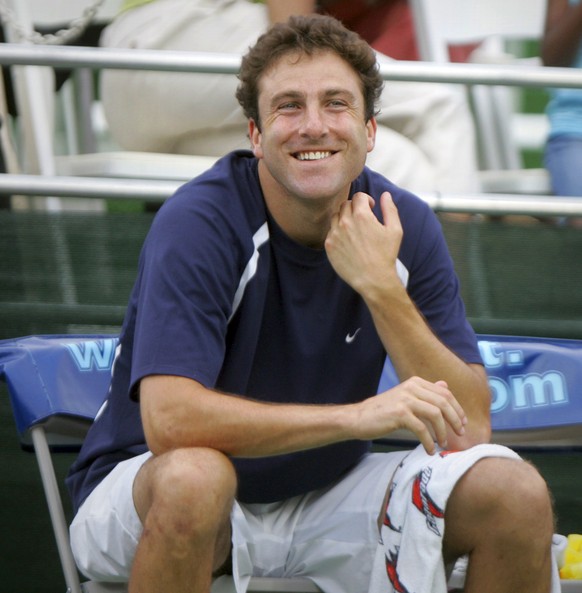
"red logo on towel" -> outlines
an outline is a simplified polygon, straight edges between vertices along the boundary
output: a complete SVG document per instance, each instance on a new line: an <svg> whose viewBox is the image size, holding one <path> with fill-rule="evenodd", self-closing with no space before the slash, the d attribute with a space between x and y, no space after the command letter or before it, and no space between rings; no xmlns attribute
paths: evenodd
<svg viewBox="0 0 582 593"><path fill-rule="evenodd" d="M399 578L396 565L398 556L396 552L390 551L390 554L386 556L386 568L388 577L396 593L409 593L407 588L403 585Z"/></svg>
<svg viewBox="0 0 582 593"><path fill-rule="evenodd" d="M427 527L438 536L441 536L436 519L444 518L444 512L432 499L428 491L428 484L431 478L432 470L430 467L426 467L417 476L414 481L412 491L412 501L415 507L423 513L426 519Z"/></svg>
<svg viewBox="0 0 582 593"><path fill-rule="evenodd" d="M439 455L442 458L444 458L449 455L455 453L460 452L457 450L444 450L440 452Z"/></svg>

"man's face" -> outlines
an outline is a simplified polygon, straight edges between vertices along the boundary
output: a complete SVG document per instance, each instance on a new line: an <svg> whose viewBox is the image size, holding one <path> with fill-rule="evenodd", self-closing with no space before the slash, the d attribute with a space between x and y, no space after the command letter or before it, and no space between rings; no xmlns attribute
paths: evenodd
<svg viewBox="0 0 582 593"><path fill-rule="evenodd" d="M361 172L368 152L373 149L376 129L375 119L365 122L365 108L363 94L358 76L349 64L333 52L321 52L313 55L291 54L283 56L266 71L259 82L259 107L261 131L251 119L249 130L255 156L260 159L261 180L265 194L309 200L336 198L346 199L350 184Z"/></svg>

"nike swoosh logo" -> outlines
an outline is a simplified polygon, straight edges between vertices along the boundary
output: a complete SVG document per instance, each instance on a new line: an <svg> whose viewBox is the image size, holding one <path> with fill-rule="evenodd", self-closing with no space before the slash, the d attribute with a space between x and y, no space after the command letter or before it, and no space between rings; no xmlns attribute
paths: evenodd
<svg viewBox="0 0 582 593"><path fill-rule="evenodd" d="M355 339L358 333L360 332L361 328L359 328L352 334L348 333L345 338L345 342L348 344L352 343Z"/></svg>

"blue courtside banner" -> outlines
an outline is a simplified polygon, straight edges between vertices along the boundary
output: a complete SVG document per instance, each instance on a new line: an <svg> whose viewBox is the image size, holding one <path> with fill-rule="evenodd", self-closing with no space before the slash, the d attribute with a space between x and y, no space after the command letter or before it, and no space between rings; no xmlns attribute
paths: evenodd
<svg viewBox="0 0 582 593"><path fill-rule="evenodd" d="M51 335L47 336L32 336L0 341L0 376L7 384L18 429L21 434L31 425L55 414L72 415L92 421L106 397L118 341L118 335ZM492 395L491 406L492 429L498 431L517 431L582 424L582 341L572 340L480 335L479 346L487 372ZM397 383L396 375L388 360L379 387L380 392Z"/></svg>
<svg viewBox="0 0 582 593"><path fill-rule="evenodd" d="M582 424L582 341L574 340L495 336L480 336L479 345L488 375L492 396L491 409L492 429L497 430L514 430L553 427L577 424Z"/></svg>
<svg viewBox="0 0 582 593"><path fill-rule="evenodd" d="M528 430L577 424L582 424L582 341L575 340L484 335L479 335L479 346L488 376L492 396L491 407L491 422L494 431ZM378 391L386 390L397 383L396 374L389 360L387 360Z"/></svg>

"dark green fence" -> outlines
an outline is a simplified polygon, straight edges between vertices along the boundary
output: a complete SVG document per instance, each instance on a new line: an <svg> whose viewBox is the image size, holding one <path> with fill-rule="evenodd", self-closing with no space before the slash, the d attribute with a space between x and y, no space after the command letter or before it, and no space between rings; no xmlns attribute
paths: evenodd
<svg viewBox="0 0 582 593"><path fill-rule="evenodd" d="M152 220L152 213L75 214L22 213L0 210L0 338L33 333L71 333L119 327L134 278L140 248ZM488 219L476 217L462 222L444 215L443 226L461 281L469 318L479 333L517 334L575 338L582 338L582 230L528 219Z"/></svg>
<svg viewBox="0 0 582 593"><path fill-rule="evenodd" d="M89 214L74 213L60 214L0 211L0 337L5 338L20 335L44 333L79 333L95 331L117 331L122 321L127 301L135 275L140 248L154 215L145 213Z"/></svg>
<svg viewBox="0 0 582 593"><path fill-rule="evenodd" d="M469 319L478 333L574 338L582 338L582 229L526 217L505 217L494 219L475 218L468 222L460 222L444 217L443 227L459 276Z"/></svg>

